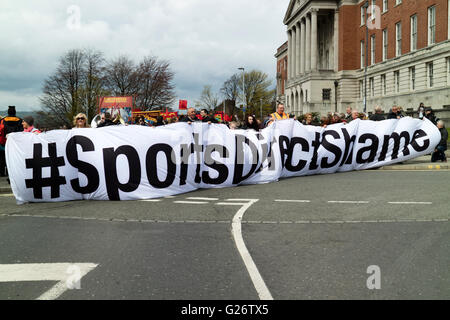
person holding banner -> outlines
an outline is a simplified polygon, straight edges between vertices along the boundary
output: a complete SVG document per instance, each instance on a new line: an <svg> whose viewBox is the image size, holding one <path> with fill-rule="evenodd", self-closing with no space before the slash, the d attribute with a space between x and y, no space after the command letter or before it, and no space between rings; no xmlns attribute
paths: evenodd
<svg viewBox="0 0 450 320"><path fill-rule="evenodd" d="M199 120L196 116L196 112L194 108L189 108L187 112L187 116L181 120L179 121L186 122L189 124L193 123L194 122L198 122Z"/></svg>
<svg viewBox="0 0 450 320"><path fill-rule="evenodd" d="M89 128L89 126L87 123L87 116L81 112L74 117L73 123L73 127L76 128Z"/></svg>
<svg viewBox="0 0 450 320"><path fill-rule="evenodd" d="M281 103L279 103L276 112L271 114L272 120L273 121L275 121L289 119L289 115L285 113L284 112L285 108L283 104Z"/></svg>

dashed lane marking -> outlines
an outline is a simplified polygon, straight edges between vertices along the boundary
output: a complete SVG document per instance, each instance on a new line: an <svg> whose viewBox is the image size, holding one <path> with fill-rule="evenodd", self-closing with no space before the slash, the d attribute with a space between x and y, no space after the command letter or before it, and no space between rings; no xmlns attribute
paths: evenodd
<svg viewBox="0 0 450 320"><path fill-rule="evenodd" d="M201 201L174 201L174 203L181 204L195 204L197 205L202 204L209 204L209 202Z"/></svg>
<svg viewBox="0 0 450 320"><path fill-rule="evenodd" d="M198 197L189 197L185 199L189 200L193 200L208 201L215 201L219 200L218 198L214 198Z"/></svg>
<svg viewBox="0 0 450 320"><path fill-rule="evenodd" d="M388 202L389 204L398 205L430 205L434 203L430 202Z"/></svg>
<svg viewBox="0 0 450 320"><path fill-rule="evenodd" d="M276 202L280 202L295 203L309 203L312 201L308 200L273 200Z"/></svg>

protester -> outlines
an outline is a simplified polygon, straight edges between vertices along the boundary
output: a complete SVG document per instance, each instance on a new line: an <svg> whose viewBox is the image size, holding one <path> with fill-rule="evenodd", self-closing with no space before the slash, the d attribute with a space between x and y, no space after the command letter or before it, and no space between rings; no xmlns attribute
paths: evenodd
<svg viewBox="0 0 450 320"><path fill-rule="evenodd" d="M439 160L443 162L447 162L447 158L446 157L445 152L447 149L448 132L443 121L440 120L437 122L437 126L441 134L441 139L432 156L431 162L435 162Z"/></svg>
<svg viewBox="0 0 450 320"><path fill-rule="evenodd" d="M425 113L425 107L423 101L422 104L421 102L417 111L418 118L421 120L423 120Z"/></svg>
<svg viewBox="0 0 450 320"><path fill-rule="evenodd" d="M330 120L328 116L322 116L320 122L320 126L325 128L330 124Z"/></svg>
<svg viewBox="0 0 450 320"><path fill-rule="evenodd" d="M157 127L166 125L165 124L163 120L163 117L161 116L157 116L156 120L157 118L157 120L154 126Z"/></svg>
<svg viewBox="0 0 450 320"><path fill-rule="evenodd" d="M313 116L312 113L308 113L305 115L305 119L302 122L303 125L314 125L312 124L313 120Z"/></svg>
<svg viewBox="0 0 450 320"><path fill-rule="evenodd" d="M108 112L106 112L101 115L101 120L97 127L98 128L100 128L108 126L116 125L111 119L111 114Z"/></svg>
<svg viewBox="0 0 450 320"><path fill-rule="evenodd" d="M352 109L351 107L347 107L346 109L346 113L344 117L344 118L347 123L351 122L353 118L352 117Z"/></svg>
<svg viewBox="0 0 450 320"><path fill-rule="evenodd" d="M381 106L376 106L374 111L376 112L372 115L371 114L370 120L375 121L382 121L387 119L382 115L382 110Z"/></svg>
<svg viewBox="0 0 450 320"><path fill-rule="evenodd" d="M180 119L180 122L188 122L186 123L190 124L194 122L199 122L199 120L196 116L196 112L194 108L189 108L187 112L187 116L182 119Z"/></svg>
<svg viewBox="0 0 450 320"><path fill-rule="evenodd" d="M16 113L15 106L9 106L8 111L8 115L0 121L0 176L6 176L6 172L7 168L6 169L5 147L8 133L10 133L23 131L22 119L16 117Z"/></svg>
<svg viewBox="0 0 450 320"><path fill-rule="evenodd" d="M248 130L252 130L259 131L259 126L256 118L255 115L248 115L246 118L246 120L242 128L243 129Z"/></svg>
<svg viewBox="0 0 450 320"><path fill-rule="evenodd" d="M390 111L387 117L387 119L400 119L402 117L401 113L396 105L394 105Z"/></svg>
<svg viewBox="0 0 450 320"><path fill-rule="evenodd" d="M144 116L140 116L137 121L137 124L141 126L147 126L147 124L145 120L145 117Z"/></svg>
<svg viewBox="0 0 450 320"><path fill-rule="evenodd" d="M425 117L429 120L434 124L437 125L437 123L439 120L434 114L434 113L431 107L426 107L425 110Z"/></svg>
<svg viewBox="0 0 450 320"><path fill-rule="evenodd" d="M37 134L42 133L38 129L33 126L34 124L34 118L31 116L25 116L22 122L22 127L23 125L24 132L29 132Z"/></svg>
<svg viewBox="0 0 450 320"><path fill-rule="evenodd" d="M284 112L285 108L284 105L285 104L279 103L277 107L277 108L276 112L271 114L272 120L275 121L289 119L289 115L285 113Z"/></svg>
<svg viewBox="0 0 450 320"><path fill-rule="evenodd" d="M76 115L73 120L73 127L76 128L87 128L91 127L87 124L87 117L84 113L80 113Z"/></svg>
<svg viewBox="0 0 450 320"><path fill-rule="evenodd" d="M239 125L239 123L235 121L231 121L229 124L229 128L230 130L234 130L238 129Z"/></svg>
<svg viewBox="0 0 450 320"><path fill-rule="evenodd" d="M360 119L360 115L359 111L355 110L352 110L351 118L352 119L346 122L350 122L354 120Z"/></svg>

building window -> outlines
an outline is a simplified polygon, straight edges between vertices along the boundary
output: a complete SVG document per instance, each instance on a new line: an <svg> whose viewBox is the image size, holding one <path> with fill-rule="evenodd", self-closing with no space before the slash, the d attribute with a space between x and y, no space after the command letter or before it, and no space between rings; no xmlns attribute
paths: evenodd
<svg viewBox="0 0 450 320"><path fill-rule="evenodd" d="M431 45L435 43L436 19L436 15L435 6L428 8L428 45Z"/></svg>
<svg viewBox="0 0 450 320"><path fill-rule="evenodd" d="M398 93L400 92L400 71L394 71L394 78L395 92Z"/></svg>
<svg viewBox="0 0 450 320"><path fill-rule="evenodd" d="M388 0L383 0L383 9L382 7L383 13L388 11Z"/></svg>
<svg viewBox="0 0 450 320"><path fill-rule="evenodd" d="M396 0L396 5L398 5L402 3L402 0Z"/></svg>
<svg viewBox="0 0 450 320"><path fill-rule="evenodd" d="M376 0L372 0L371 15L371 19L372 21L375 20L376 16L375 18L375 12Z"/></svg>
<svg viewBox="0 0 450 320"><path fill-rule="evenodd" d="M411 51L413 51L417 50L417 15L413 15L411 18Z"/></svg>
<svg viewBox="0 0 450 320"><path fill-rule="evenodd" d="M383 61L385 61L387 60L388 46L388 33L387 29L384 29L383 32Z"/></svg>
<svg viewBox="0 0 450 320"><path fill-rule="evenodd" d="M409 70L410 86L410 90L413 91L416 89L416 74L415 67L410 67Z"/></svg>
<svg viewBox="0 0 450 320"><path fill-rule="evenodd" d="M364 81L362 80L359 81L360 93L360 98L362 99L364 95Z"/></svg>
<svg viewBox="0 0 450 320"><path fill-rule="evenodd" d="M361 26L365 25L365 9L362 5L361 10Z"/></svg>
<svg viewBox="0 0 450 320"><path fill-rule="evenodd" d="M365 52L364 41L361 41L360 45L361 51L361 59L360 64L362 69L365 65Z"/></svg>
<svg viewBox="0 0 450 320"><path fill-rule="evenodd" d="M373 77L369 79L369 80L371 95L373 98L375 95L375 88L374 83L374 79Z"/></svg>
<svg viewBox="0 0 450 320"><path fill-rule="evenodd" d="M400 22L396 24L396 57L401 56L402 52L402 47L401 49L402 43L401 26L401 22Z"/></svg>
<svg viewBox="0 0 450 320"><path fill-rule="evenodd" d="M381 91L383 96L386 95L387 91L386 82L386 75L384 74L382 75L381 76Z"/></svg>
<svg viewBox="0 0 450 320"><path fill-rule="evenodd" d="M447 69L446 67L447 73L447 85L450 85L450 57L447 57L446 59L447 65Z"/></svg>
<svg viewBox="0 0 450 320"><path fill-rule="evenodd" d="M428 87L431 88L434 86L434 77L433 62L429 62L431 63L427 63L427 77Z"/></svg>
<svg viewBox="0 0 450 320"><path fill-rule="evenodd" d="M375 35L372 35L371 38L371 65L374 65L376 60L375 57L375 51L376 47L375 42Z"/></svg>

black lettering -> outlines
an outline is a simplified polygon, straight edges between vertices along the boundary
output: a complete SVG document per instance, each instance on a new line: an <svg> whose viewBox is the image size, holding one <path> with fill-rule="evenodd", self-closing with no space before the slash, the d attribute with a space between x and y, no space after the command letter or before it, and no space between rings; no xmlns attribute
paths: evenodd
<svg viewBox="0 0 450 320"><path fill-rule="evenodd" d="M133 192L139 187L141 176L141 167L138 152L131 146L121 146L115 150L112 148L107 148L103 149L103 157L105 173L105 180L109 199L116 201L120 200L119 191L128 192ZM129 178L127 183L123 184L118 180L117 169L117 159L120 155L123 155L127 158L129 170Z"/></svg>
<svg viewBox="0 0 450 320"><path fill-rule="evenodd" d="M247 179L255 172L258 166L259 160L259 156L257 148L254 143L250 141L247 137L240 135L236 135L236 146L235 167L233 179L233 184L238 184ZM247 144L249 146L252 153L252 166L249 172L245 175L243 175L244 165L244 150L245 152L244 144Z"/></svg>
<svg viewBox="0 0 450 320"><path fill-rule="evenodd" d="M176 175L176 165L173 161L175 158L173 154L174 152L171 146L166 144L155 144L148 149L146 156L146 165L147 177L150 184L154 187L160 189L166 188L172 185L175 179ZM167 163L167 171L165 180L161 181L159 180L158 173L157 157L159 152L163 152L165 155Z"/></svg>
<svg viewBox="0 0 450 320"><path fill-rule="evenodd" d="M285 165L286 169L292 172L297 172L302 170L306 167L307 161L303 160L299 160L299 162L294 167L292 164L295 146L298 144L301 146L302 151L307 152L309 152L309 145L307 140L303 138L299 137L293 137L291 140L289 147L287 160Z"/></svg>
<svg viewBox="0 0 450 320"><path fill-rule="evenodd" d="M77 145L81 146L83 152L91 152L96 150L93 143L89 138L82 136L73 136L68 142L66 148L66 155L69 163L80 172L86 176L88 181L86 187L81 187L80 184L79 178L74 179L70 181L72 187L74 191L83 194L89 194L94 192L98 189L99 185L99 174L95 166L85 162L78 159Z"/></svg>
<svg viewBox="0 0 450 320"><path fill-rule="evenodd" d="M341 128L344 135L345 145L345 149L343 158L339 166L343 166L344 164L348 165L352 164L353 154L353 149L355 144L356 138L357 137L353 135L351 138L350 136L345 128Z"/></svg>
<svg viewBox="0 0 450 320"><path fill-rule="evenodd" d="M319 168L318 161L318 150L321 144L320 138L320 134L321 133L317 132L315 134L315 139L312 143L313 149L313 156L310 163L309 170L315 170Z"/></svg>
<svg viewBox="0 0 450 320"><path fill-rule="evenodd" d="M337 146L333 144L326 140L326 136L330 135L335 139L340 139L340 135L335 131L331 130L328 130L323 133L322 144L322 146L328 151L334 154L335 155L335 159L332 163L328 163L328 157L326 157L322 158L321 163L321 167L325 169L327 168L331 168L337 165L339 162L342 155L342 150Z"/></svg>
<svg viewBox="0 0 450 320"><path fill-rule="evenodd" d="M205 162L206 166L210 167L218 172L218 178L211 178L208 171L203 171L202 178L204 183L209 184L218 185L223 183L227 180L229 171L226 165L213 159L211 154L214 152L218 152L222 158L229 158L229 153L228 149L224 146L220 145L207 145L204 156L205 158Z"/></svg>
<svg viewBox="0 0 450 320"><path fill-rule="evenodd" d="M430 145L430 139L425 139L422 146L419 146L417 139L424 138L422 137L427 137L427 133L420 129L414 132L413 138L411 142L411 145L415 151L420 152L422 152L428 149Z"/></svg>
<svg viewBox="0 0 450 320"><path fill-rule="evenodd" d="M368 146L362 148L358 151L356 161L358 164L369 163L374 162L376 157L379 145L379 140L377 136L373 134L364 134L359 138L358 142L362 144L365 144L367 140L371 140L372 144ZM363 158L365 152L370 152L370 153L367 159Z"/></svg>
<svg viewBox="0 0 450 320"><path fill-rule="evenodd" d="M390 140L393 140L394 144L391 159L393 160L398 158L398 154L399 152L401 139L403 138L405 143L403 151L403 155L406 156L410 154L408 147L408 145L410 141L410 137L408 132L404 131L399 135L398 133L394 132L390 135L392 136L385 135L381 153L379 158L378 161L384 161L386 158L387 153L389 149L390 144Z"/></svg>

